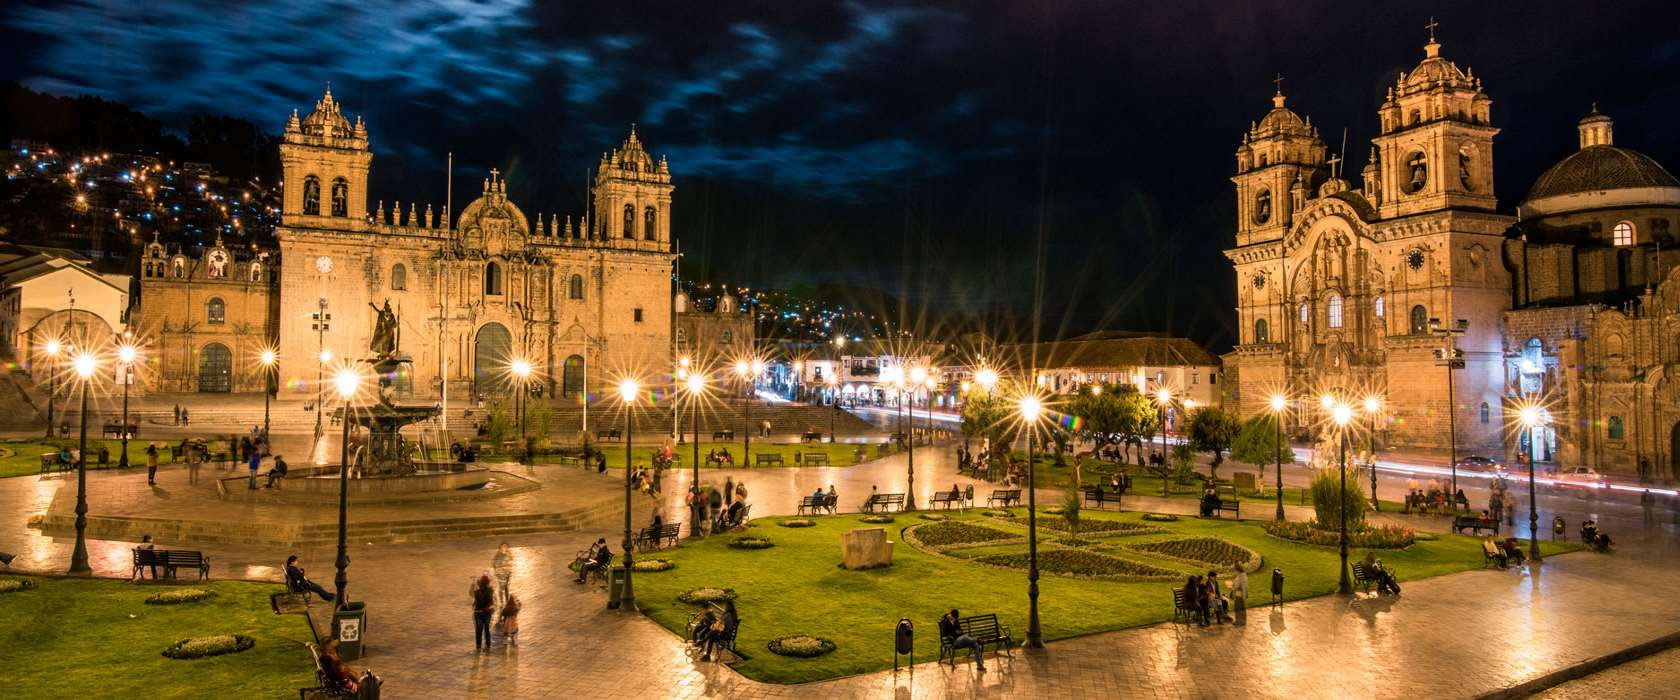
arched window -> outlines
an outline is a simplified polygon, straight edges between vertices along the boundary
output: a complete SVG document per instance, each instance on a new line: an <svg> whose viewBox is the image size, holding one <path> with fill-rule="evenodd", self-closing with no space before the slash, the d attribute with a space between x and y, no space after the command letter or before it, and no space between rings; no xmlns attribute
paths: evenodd
<svg viewBox="0 0 1680 700"><path fill-rule="evenodd" d="M1373 307L1374 315L1379 318L1385 317L1385 306L1383 297L1381 295L1377 295L1373 301Z"/></svg>
<svg viewBox="0 0 1680 700"><path fill-rule="evenodd" d="M320 182L314 175L306 177L303 187L303 215L320 215Z"/></svg>
<svg viewBox="0 0 1680 700"><path fill-rule="evenodd" d="M1537 338L1529 338L1524 345L1523 358L1525 366L1524 369L1529 372L1538 372L1542 369L1543 345L1541 340Z"/></svg>
<svg viewBox="0 0 1680 700"><path fill-rule="evenodd" d="M1628 221L1621 221L1614 225L1613 230L1613 244L1616 246L1629 246L1633 244L1635 231L1633 224Z"/></svg>
<svg viewBox="0 0 1680 700"><path fill-rule="evenodd" d="M347 217L348 199L348 182L342 178L336 178L333 183L331 193L331 212L334 217Z"/></svg>
<svg viewBox="0 0 1680 700"><path fill-rule="evenodd" d="M1427 183L1428 173L1427 157L1422 152L1415 152L1408 157L1406 164L1410 174L1403 189L1408 193L1416 193L1422 190Z"/></svg>
<svg viewBox="0 0 1680 700"><path fill-rule="evenodd" d="M1342 298L1338 295L1332 294L1328 301L1327 308L1327 318L1329 327L1334 328L1339 328L1343 326L1342 311Z"/></svg>
<svg viewBox="0 0 1680 700"><path fill-rule="evenodd" d="M1268 324L1266 319L1256 319L1254 326L1254 342L1263 344L1269 342Z"/></svg>
<svg viewBox="0 0 1680 700"><path fill-rule="evenodd" d="M1411 308L1409 321L1410 333L1414 335L1422 335L1428 333L1428 315L1424 306L1420 305L1416 305Z"/></svg>
<svg viewBox="0 0 1680 700"><path fill-rule="evenodd" d="M577 398L582 392L584 387L584 361L581 355L571 355L564 360L563 367L563 378L562 385L563 397L569 399Z"/></svg>
<svg viewBox="0 0 1680 700"><path fill-rule="evenodd" d="M494 261L487 263L485 270L484 285L484 293L487 295L502 295L502 272L500 266Z"/></svg>
<svg viewBox="0 0 1680 700"><path fill-rule="evenodd" d="M1479 416L1481 424L1485 425L1489 423L1490 417L1490 405L1486 402L1481 402L1479 410Z"/></svg>
<svg viewBox="0 0 1680 700"><path fill-rule="evenodd" d="M225 323L225 305L222 299L214 297L207 302L207 322L213 324L220 324Z"/></svg>
<svg viewBox="0 0 1680 700"><path fill-rule="evenodd" d="M1298 306L1298 315L1299 321L1303 326L1308 324L1310 318L1309 315L1310 313L1309 306L1304 302Z"/></svg>
<svg viewBox="0 0 1680 700"><path fill-rule="evenodd" d="M396 290L406 290L406 267L400 263L396 263L391 270L391 289Z"/></svg>
<svg viewBox="0 0 1680 700"><path fill-rule="evenodd" d="M1614 440L1621 440L1625 438L1625 428L1622 416L1610 416L1608 420L1608 438Z"/></svg>
<svg viewBox="0 0 1680 700"><path fill-rule="evenodd" d="M687 338L686 330L683 328L678 328L676 331L676 344L680 347L686 346Z"/></svg>
<svg viewBox="0 0 1680 700"><path fill-rule="evenodd" d="M650 206L645 208L644 212L643 233L643 237L647 240L657 240L657 213L656 209Z"/></svg>
<svg viewBox="0 0 1680 700"><path fill-rule="evenodd" d="M635 239L635 206L632 204L625 204L623 210L623 237L627 239Z"/></svg>
<svg viewBox="0 0 1680 700"><path fill-rule="evenodd" d="M569 297L574 300L582 300L584 297L584 285L582 276L574 274L570 277L569 284Z"/></svg>

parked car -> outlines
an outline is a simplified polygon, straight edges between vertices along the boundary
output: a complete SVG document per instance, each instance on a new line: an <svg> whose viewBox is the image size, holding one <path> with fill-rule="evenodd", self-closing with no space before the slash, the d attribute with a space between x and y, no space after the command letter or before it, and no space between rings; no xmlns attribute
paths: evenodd
<svg viewBox="0 0 1680 700"><path fill-rule="evenodd" d="M1505 468L1500 462L1486 457L1473 455L1461 458L1457 463L1457 468L1461 470L1491 473L1505 473Z"/></svg>
<svg viewBox="0 0 1680 700"><path fill-rule="evenodd" d="M1560 467L1554 477L1555 487L1565 489L1603 489L1608 487L1605 476L1588 466L1577 466L1575 467Z"/></svg>

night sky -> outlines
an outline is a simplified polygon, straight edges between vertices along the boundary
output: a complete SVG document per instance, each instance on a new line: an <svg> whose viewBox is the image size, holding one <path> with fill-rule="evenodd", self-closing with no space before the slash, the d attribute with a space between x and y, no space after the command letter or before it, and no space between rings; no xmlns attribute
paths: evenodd
<svg viewBox="0 0 1680 700"><path fill-rule="evenodd" d="M654 154L668 154L676 180L675 229L685 250L684 273L723 282L784 286L835 282L904 296L912 318L1030 319L1036 278L1043 282L1043 334L1054 338L1096 328L1176 331L1223 351L1234 335L1234 280L1220 251L1232 243L1234 150L1249 122L1264 115L1278 72L1291 107L1312 119L1334 151L1347 128L1348 173L1363 166L1385 89L1421 59L1430 15L1437 17L1444 56L1475 72L1494 101L1496 183L1502 209L1510 210L1540 171L1575 148L1574 122L1594 103L1617 120L1616 141L1680 169L1680 20L1672 2L1349 3L1345 2L980 2L918 5L876 2L529 2L514 0L186 2L9 2L0 19L11 41L0 49L0 77L58 94L93 94L122 101L179 127L194 113L231 113L278 132L294 107L306 115L328 81L348 113L365 116L375 147L373 199L443 203L445 152L455 152L457 210L492 166L509 173L511 195L527 213L576 214L583 206L586 171L635 124Z"/></svg>

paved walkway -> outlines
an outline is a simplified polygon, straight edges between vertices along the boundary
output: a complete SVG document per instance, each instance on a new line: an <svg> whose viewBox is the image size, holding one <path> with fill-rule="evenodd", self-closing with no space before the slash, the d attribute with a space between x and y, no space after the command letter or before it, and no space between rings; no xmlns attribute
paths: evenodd
<svg viewBox="0 0 1680 700"><path fill-rule="evenodd" d="M1619 700L1652 700L1672 698L1680 693L1680 649L1671 649L1582 678L1562 684L1537 695L1541 700L1596 700L1615 697Z"/></svg>
<svg viewBox="0 0 1680 700"><path fill-rule="evenodd" d="M1680 630L1680 610L1652 602L1651 583L1672 580L1680 564L1671 526L1640 527L1638 506L1590 503L1622 544L1613 557L1583 553L1551 558L1539 573L1478 571L1409 583L1400 599L1322 597L1247 615L1247 625L1204 630L1164 624L1055 642L1044 652L1017 651L981 675L964 663L954 670L925 662L911 671L876 673L796 687L754 683L719 665L690 662L677 638L643 617L605 610L599 590L567 581L565 565L585 541L607 532L511 537L517 561L514 587L526 602L521 646L486 656L472 654L465 592L470 579L488 567L494 540L354 547L350 572L352 597L370 602L370 666L387 678L390 697L548 697L570 693L601 697L942 697L960 694L1005 697L1108 695L1127 697L1337 697L1468 696L1513 684L1568 664ZM904 455L855 468L705 471L703 480L746 479L756 515L791 512L798 497L835 482L843 506L854 505L873 483L884 492L903 490L907 479ZM26 514L41 512L57 491L75 480L0 479L0 551L21 551L18 568L62 569L72 543L43 537L22 525ZM206 548L216 559L218 575L278 580L281 553L229 546ZM956 480L947 450L917 450L916 492L921 499ZM102 575L126 575L130 542L90 542L95 568ZM1189 512L1193 500L1128 497L1128 506ZM308 567L317 580L331 581L330 552L303 552ZM97 486L112 491L143 487L143 474L112 475ZM675 474L666 484L667 498L675 500L687 482ZM1574 521L1577 502L1553 499ZM891 620L878 623L885 655ZM1415 525L1440 527L1441 520L1410 518ZM572 468L578 479L622 478L587 474ZM992 486L980 483L975 490L982 499ZM1055 595L1054 579L1045 583L1045 596Z"/></svg>

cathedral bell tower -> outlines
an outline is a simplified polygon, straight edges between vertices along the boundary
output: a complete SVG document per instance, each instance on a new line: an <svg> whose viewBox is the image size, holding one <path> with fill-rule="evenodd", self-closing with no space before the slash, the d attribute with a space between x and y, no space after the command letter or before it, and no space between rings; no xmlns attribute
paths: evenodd
<svg viewBox="0 0 1680 700"><path fill-rule="evenodd" d="M330 85L312 113L300 120L295 109L288 121L279 147L283 171L284 193L282 204L282 220L285 226L361 232L367 228L367 181L372 156L365 127L360 117L352 127L331 95Z"/></svg>
<svg viewBox="0 0 1680 700"><path fill-rule="evenodd" d="M662 157L656 162L645 149L632 125L627 139L616 149L601 157L593 187L595 220L591 237L601 239L615 247L650 250L669 250L671 241L670 218L672 187L668 162Z"/></svg>
<svg viewBox="0 0 1680 700"><path fill-rule="evenodd" d="M1492 211L1497 207L1493 189L1492 140L1499 130L1490 124L1491 99L1483 92L1480 80L1439 55L1441 46L1435 39L1432 28L1424 59L1412 72L1402 72L1379 111L1380 135L1372 139L1376 154L1375 193L1380 215L1385 218L1449 209Z"/></svg>
<svg viewBox="0 0 1680 700"><path fill-rule="evenodd" d="M1238 220L1236 237L1238 246L1282 239L1304 202L1305 193L1313 192L1324 177L1325 147L1310 119L1305 120L1284 105L1286 99L1279 89L1272 98L1273 108L1244 134L1242 145L1236 151L1237 173L1231 180L1236 185Z"/></svg>

